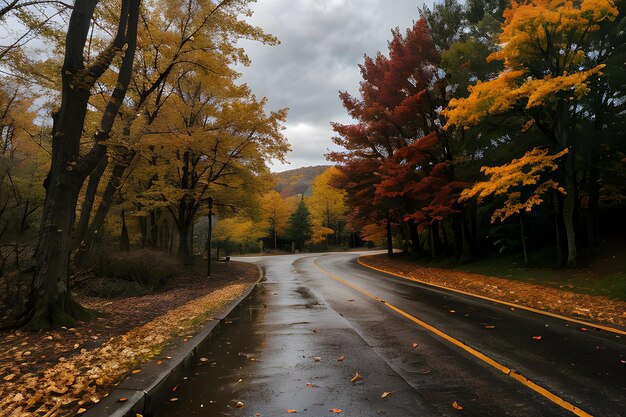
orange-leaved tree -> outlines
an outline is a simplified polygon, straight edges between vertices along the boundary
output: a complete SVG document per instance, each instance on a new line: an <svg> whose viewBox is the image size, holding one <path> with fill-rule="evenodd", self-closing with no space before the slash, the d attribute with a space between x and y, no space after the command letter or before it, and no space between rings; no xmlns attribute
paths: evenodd
<svg viewBox="0 0 626 417"><path fill-rule="evenodd" d="M489 60L502 60L505 68L493 79L477 83L469 88L470 94L467 98L453 99L443 113L448 119L447 126L461 126L467 128L474 126L492 115L515 112L527 118L522 131L535 127L542 133L546 144L552 155L547 152L535 161L542 164L564 150L569 152L562 157L558 170L558 177L565 194L555 192L559 213L564 225L567 244L567 266L576 266L577 258L574 218L577 201L577 190L575 165L576 149L575 133L581 110L580 101L588 93L591 78L600 76L603 65L588 66L586 56L590 42L590 34L599 29L599 24L606 19L614 19L619 13L611 0L589 0L575 1L553 0L514 0L504 14L505 19L500 36L501 49L490 55Z"/></svg>

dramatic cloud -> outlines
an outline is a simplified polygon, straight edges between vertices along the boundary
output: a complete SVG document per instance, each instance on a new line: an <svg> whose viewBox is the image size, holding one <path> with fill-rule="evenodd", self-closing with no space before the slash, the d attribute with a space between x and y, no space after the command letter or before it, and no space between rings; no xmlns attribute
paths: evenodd
<svg viewBox="0 0 626 417"><path fill-rule="evenodd" d="M279 37L281 45L272 47L260 45L250 42L241 42L252 61L251 67L241 69L243 81L248 83L258 96L266 96L269 100L269 109L288 107L290 111L285 134L292 145L293 152L287 157L291 165L276 165L272 168L277 171L312 165L325 164L324 154L334 147L331 141L333 133L328 124L332 121L347 123L349 119L338 98L338 90L357 93L360 79L358 64L362 62L364 54L373 55L378 51L386 52L391 28L398 27L403 31L419 18L418 3L408 0L396 0L392 2L383 0L260 0L254 6L254 14L250 22Z"/></svg>

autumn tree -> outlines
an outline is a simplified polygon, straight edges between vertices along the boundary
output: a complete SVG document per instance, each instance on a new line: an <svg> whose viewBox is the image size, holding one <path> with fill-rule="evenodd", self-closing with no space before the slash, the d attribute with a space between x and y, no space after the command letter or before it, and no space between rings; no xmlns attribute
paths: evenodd
<svg viewBox="0 0 626 417"><path fill-rule="evenodd" d="M502 60L505 69L493 79L477 83L470 88L470 95L466 98L451 100L444 113L448 120L447 126L471 127L496 114L519 112L527 119L522 130L537 129L544 135L546 145L552 149L552 154L568 149L559 166L559 180L565 191L565 196L555 195L558 205L558 211L564 225L567 248L567 266L575 266L577 262L576 236L574 219L577 203L576 156L579 150L575 139L577 124L581 117L581 108L579 104L588 93L591 80L600 76L604 65L586 66L585 55L590 45L591 34L599 29L601 21L614 19L618 12L611 0L584 0L576 3L556 1L548 2L530 0L513 3L504 13L505 19L499 39L503 47L489 56L489 60Z"/></svg>
<svg viewBox="0 0 626 417"><path fill-rule="evenodd" d="M278 237L284 235L288 225L289 217L293 209L292 205L277 192L273 190L266 193L261 197L260 204L262 225L268 229L269 235L273 242L273 247L275 251L277 248Z"/></svg>
<svg viewBox="0 0 626 417"><path fill-rule="evenodd" d="M256 177L268 174L266 161L273 158L282 159L289 146L281 133L286 111L265 112L266 99L258 100L245 85L236 86L232 75L217 77L211 72L192 71L181 74L174 89L174 93L161 111L161 118L153 123L141 142L141 152L145 159L143 163L153 170L146 191L140 196L147 202L166 208L176 224L179 235L179 254L187 258L191 255L190 242L191 228L202 207L206 206L205 199L226 188L232 194L238 190L253 191L258 181ZM221 203L232 203L233 194Z"/></svg>
<svg viewBox="0 0 626 417"><path fill-rule="evenodd" d="M237 39L244 38L274 45L278 40L240 18L248 13L249 0L223 0L218 2L207 0L195 0L183 3L171 0L147 3L142 12L142 22L138 35L137 58L136 66L127 100L129 107L125 113L115 141L109 148L109 158L104 160L90 176L85 192L75 236L76 245L88 249L93 247L94 238L101 229L116 194L123 184L123 179L142 156L139 152L141 138L158 117L161 109L175 91L173 87L181 75L194 71L212 72L217 78L234 77L235 73L229 66L236 63L247 65L249 61L243 50L236 45ZM159 224L164 218L158 209L145 212L140 219L145 238L152 247L157 247L159 233ZM94 204L103 174L108 178L96 208ZM86 252L76 259L84 261L90 253Z"/></svg>
<svg viewBox="0 0 626 417"><path fill-rule="evenodd" d="M96 59L86 65L84 52L92 20L98 0L77 2L74 6L67 31L64 62L62 69L62 89L60 106L53 116L51 168L44 183L46 194L36 255L36 263L28 308L24 321L34 328L71 323L76 319L84 316L84 310L72 299L68 284L68 273L71 235L78 195L84 181L106 153L106 143L126 93L131 76L134 57L139 8L139 0L124 0L120 3L116 33L109 45L103 48ZM92 148L81 156L80 147L87 110L93 86L115 59L119 60L116 82L94 135Z"/></svg>
<svg viewBox="0 0 626 417"><path fill-rule="evenodd" d="M307 201L309 210L311 214L311 221L313 229L313 239L314 243L318 243L324 240L328 240L329 235L334 235L333 242L336 246L339 242L341 230L345 224L345 216L347 209L344 201L346 192L333 186L334 178L341 175L340 171L336 167L331 167L315 178L312 184L312 195Z"/></svg>

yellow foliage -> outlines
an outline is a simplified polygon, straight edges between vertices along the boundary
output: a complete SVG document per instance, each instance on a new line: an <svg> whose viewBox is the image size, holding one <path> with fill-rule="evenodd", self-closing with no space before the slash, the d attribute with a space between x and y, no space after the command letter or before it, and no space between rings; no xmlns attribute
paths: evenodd
<svg viewBox="0 0 626 417"><path fill-rule="evenodd" d="M482 167L481 172L490 177L488 181L478 182L462 192L459 201L465 201L475 197L479 202L489 196L507 195L507 199L502 208L496 210L490 219L493 224L498 218L502 221L514 214L523 211L530 212L533 207L543 202L542 195L546 192L553 189L565 194L565 190L553 179L542 180L542 174L555 171L558 167L556 160L568 153L567 149L553 155L548 155L548 150L535 148L525 154L522 158L516 159L505 165L493 167ZM524 190L528 190L530 194L526 198L522 198L520 187ZM531 186L531 188L522 188Z"/></svg>
<svg viewBox="0 0 626 417"><path fill-rule="evenodd" d="M587 84L591 76L600 75L604 64L582 71L581 66L585 58L584 41L586 35L598 29L598 23L606 19L612 20L619 14L612 0L585 0L578 2L558 0L527 0L518 2L514 1L505 12L505 20L500 37L501 49L490 55L488 60L503 60L505 68L496 78L469 87L470 94L467 98L452 99L443 113L448 119L446 127L456 126L468 128L477 124L487 116L506 112L515 106L521 106L526 109L551 105L562 99L572 103L580 99L589 92Z"/></svg>

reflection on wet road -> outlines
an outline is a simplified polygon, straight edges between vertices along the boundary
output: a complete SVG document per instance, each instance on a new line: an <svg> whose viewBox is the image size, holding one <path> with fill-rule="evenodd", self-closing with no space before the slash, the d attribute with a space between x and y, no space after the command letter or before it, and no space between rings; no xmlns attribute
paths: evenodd
<svg viewBox="0 0 626 417"><path fill-rule="evenodd" d="M216 334L172 395L177 401L165 401L158 416L282 416L292 409L305 416L335 415L329 410L342 410L344 416L402 416L459 415L452 403L460 404L464 415L487 416L566 416L569 412L388 308L383 304L317 270L311 261L318 255L295 255L246 259L263 266L267 279ZM580 336L556 319L518 312L486 302L431 289L365 269L355 264L356 254L322 255L317 261L321 268L386 300L530 377L594 415L619 416L626 405L626 367L619 367L626 350L623 341L603 333ZM544 335L543 344L532 343L526 335L539 332ZM496 326L491 333L485 332L485 323ZM357 371L363 378L350 382Z"/></svg>

